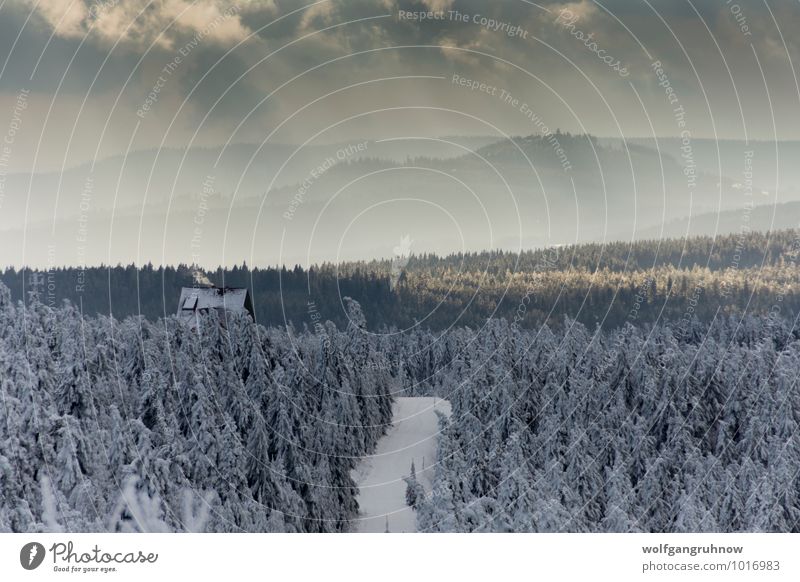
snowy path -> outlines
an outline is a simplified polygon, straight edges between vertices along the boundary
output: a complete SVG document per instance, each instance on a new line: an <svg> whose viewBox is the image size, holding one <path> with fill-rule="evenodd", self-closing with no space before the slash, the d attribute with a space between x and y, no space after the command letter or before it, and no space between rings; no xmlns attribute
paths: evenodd
<svg viewBox="0 0 800 582"><path fill-rule="evenodd" d="M359 532L385 532L387 516L390 532L416 532L415 512L405 504L406 483L402 479L409 474L412 460L414 461L417 477L426 489L430 491L437 443L438 418L433 409L450 415L450 403L439 398L423 397L397 398L393 411L393 425L379 442L374 454L363 459L352 474L360 490L358 501L360 508L360 516L353 529Z"/></svg>

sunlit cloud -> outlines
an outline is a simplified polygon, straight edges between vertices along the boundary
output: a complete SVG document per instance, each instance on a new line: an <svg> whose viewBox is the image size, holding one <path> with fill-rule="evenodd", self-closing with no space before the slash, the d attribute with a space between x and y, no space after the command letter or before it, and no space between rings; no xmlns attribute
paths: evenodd
<svg viewBox="0 0 800 582"><path fill-rule="evenodd" d="M122 45L143 48L153 45L163 48L172 48L178 39L200 33L209 41L227 44L238 42L247 37L250 31L242 22L240 14L245 5L232 2L211 1L193 2L186 0L111 0L103 2L95 2L88 0L27 0L55 36L67 39L85 39L105 47L118 43ZM261 9L270 9L271 4L264 4Z"/></svg>

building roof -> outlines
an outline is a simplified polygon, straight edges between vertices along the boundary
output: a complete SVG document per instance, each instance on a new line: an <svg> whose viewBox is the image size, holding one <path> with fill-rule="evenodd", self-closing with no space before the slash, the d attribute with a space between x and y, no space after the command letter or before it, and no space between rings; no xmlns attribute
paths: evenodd
<svg viewBox="0 0 800 582"><path fill-rule="evenodd" d="M243 288L191 287L182 288L178 306L177 314L183 321L191 321L197 313L209 312L212 310L248 313L253 317L253 309L248 290Z"/></svg>

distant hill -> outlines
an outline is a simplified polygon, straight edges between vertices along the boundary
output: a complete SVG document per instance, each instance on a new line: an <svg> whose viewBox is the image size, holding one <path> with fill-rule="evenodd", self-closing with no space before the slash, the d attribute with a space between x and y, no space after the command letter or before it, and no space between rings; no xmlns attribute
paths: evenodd
<svg viewBox="0 0 800 582"><path fill-rule="evenodd" d="M225 151L215 167L219 149L149 151L98 162L88 183L89 166L33 177L31 203L27 201L28 176L10 176L0 222L0 265L124 264L130 262L164 264L196 263L208 267L244 259L254 265L352 261L390 255L401 240L409 240L410 252L444 254L492 249L518 249L657 236L660 225L669 225L668 236L682 236L682 222L709 223L711 214L740 211L745 200L739 177L724 177L698 170L690 176L677 158L638 143L618 144L591 136L556 133L549 137L527 136L499 142L487 137L400 140L310 146L297 151L288 145L236 145ZM739 232L739 222L726 219L718 233ZM775 198L757 188L752 198L763 204ZM695 233L714 233L705 226ZM29 206L28 220L20 220ZM784 220L779 227L795 226Z"/></svg>
<svg viewBox="0 0 800 582"><path fill-rule="evenodd" d="M251 264L263 264L351 260L389 254L404 236L414 241L412 251L440 253L501 247L512 248L597 240L640 223L683 216L691 209L687 191L681 188L682 170L671 158L662 159L647 148L632 148L632 163L622 152L597 145L591 137L558 134L558 144L572 165L567 173L552 142L536 137L520 138L512 142L483 144L475 154L460 152L456 157L443 157L440 145L431 157L428 139L403 146L415 155L399 159L398 143L390 142L393 158L376 156L383 144L368 144L363 151L338 159L336 146L309 148L277 177L278 164L291 155L286 146L271 146L258 155L251 170L245 171L254 146L236 146L226 153L225 161L214 169L215 150L167 150L159 155L153 180L148 177L156 152L139 152L123 167L121 158L98 164L88 197L83 195L88 168L76 168L63 176L70 185L59 194L57 220L52 222L58 176L36 176L50 196L37 201L26 224L24 254L19 220L0 231L0 259L7 264L92 264L136 261L163 264L193 262L205 265L224 264L232 257L246 257ZM8 196L8 216L24 216L25 196ZM700 195L693 202L698 210L715 208ZM701 178L708 191L718 178ZM149 183L148 204L142 205ZM662 165L669 179L661 180ZM116 180L123 178L117 195Z"/></svg>
<svg viewBox="0 0 800 582"><path fill-rule="evenodd" d="M778 204L763 204L750 208L744 207L738 210L729 210L718 213L704 213L691 218L685 218L673 220L661 225L654 226L638 230L636 234L636 239L641 240L649 239L690 237L703 235L710 236L748 231L771 231L798 228L800 224L800 202L789 202Z"/></svg>
<svg viewBox="0 0 800 582"><path fill-rule="evenodd" d="M18 227L20 218L24 217L29 194L28 222L52 221L54 216L61 222L81 214L81 201L87 200L92 212L106 213L111 209L139 211L143 205L163 207L171 197L179 207L199 194L210 176L215 189L224 197L250 199L263 197L270 182L274 179L276 187L302 182L311 170L339 152L347 149L347 160L370 157L403 162L408 156L409 146L421 155L444 158L462 155L463 150L455 146L431 140L416 140L411 147L408 142L356 140L348 143L312 144L302 147L286 144L233 144L226 149L201 147L135 151L126 156L115 156L67 168L60 172L12 173L6 177L3 211L0 215L0 230ZM442 138L474 150L492 142L495 138L477 136ZM348 145L366 143L363 151L349 151Z"/></svg>
<svg viewBox="0 0 800 582"><path fill-rule="evenodd" d="M715 175L720 175L740 183L746 168L745 157L750 157L752 168L752 179L756 185L772 194L777 190L797 196L800 191L800 166L796 163L800 156L800 141L793 141L733 140L692 138L691 143L693 159L701 171ZM636 145L661 152L680 161L682 142L679 138L659 137L657 141L652 138L626 138L628 145ZM623 142L617 138L600 138L600 144L620 148ZM753 152L751 156L745 152Z"/></svg>

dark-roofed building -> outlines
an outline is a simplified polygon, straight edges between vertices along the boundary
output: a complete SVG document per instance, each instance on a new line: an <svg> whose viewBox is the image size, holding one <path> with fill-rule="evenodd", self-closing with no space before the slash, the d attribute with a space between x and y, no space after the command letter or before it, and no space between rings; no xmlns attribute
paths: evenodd
<svg viewBox="0 0 800 582"><path fill-rule="evenodd" d="M254 318L254 313L249 291L244 288L192 287L183 287L181 293L177 315L183 321L195 328L198 314L210 313L214 312L218 314L220 320L224 326L226 312L247 313Z"/></svg>

